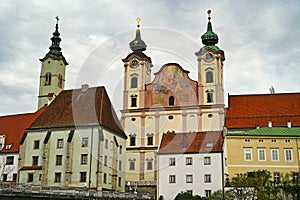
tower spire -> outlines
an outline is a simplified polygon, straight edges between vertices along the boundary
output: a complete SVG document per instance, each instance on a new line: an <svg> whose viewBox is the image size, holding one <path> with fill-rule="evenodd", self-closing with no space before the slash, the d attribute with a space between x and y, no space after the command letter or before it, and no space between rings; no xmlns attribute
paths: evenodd
<svg viewBox="0 0 300 200"><path fill-rule="evenodd" d="M204 45L209 46L213 46L218 43L218 36L217 34L213 32L212 27L211 18L210 13L211 15L211 10L209 10L207 11L208 15L208 22L207 29L206 33L201 36L202 42Z"/></svg>
<svg viewBox="0 0 300 200"><path fill-rule="evenodd" d="M146 46L145 42L141 39L140 28L140 23L141 19L139 18L137 18L136 21L137 21L137 25L136 36L134 40L129 43L130 47L131 50L134 51L145 51L147 46Z"/></svg>

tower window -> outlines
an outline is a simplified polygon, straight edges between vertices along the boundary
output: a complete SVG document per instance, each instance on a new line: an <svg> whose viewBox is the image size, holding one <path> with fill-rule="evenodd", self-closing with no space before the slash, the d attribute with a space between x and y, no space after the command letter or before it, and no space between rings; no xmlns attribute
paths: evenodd
<svg viewBox="0 0 300 200"><path fill-rule="evenodd" d="M213 103L213 91L211 90L212 91L207 91L207 103Z"/></svg>
<svg viewBox="0 0 300 200"><path fill-rule="evenodd" d="M169 106L173 106L175 101L174 96L170 96L169 99Z"/></svg>
<svg viewBox="0 0 300 200"><path fill-rule="evenodd" d="M59 74L58 79L58 87L61 88L62 88L63 79L61 74Z"/></svg>
<svg viewBox="0 0 300 200"><path fill-rule="evenodd" d="M136 144L136 136L134 135L130 135L130 146L135 146Z"/></svg>
<svg viewBox="0 0 300 200"><path fill-rule="evenodd" d="M153 145L153 134L152 133L148 133L147 136L147 145Z"/></svg>
<svg viewBox="0 0 300 200"><path fill-rule="evenodd" d="M137 86L138 78L136 77L132 77L131 80L131 88L137 88Z"/></svg>
<svg viewBox="0 0 300 200"><path fill-rule="evenodd" d="M135 95L136 96L131 96L131 107L136 107L137 105L137 96Z"/></svg>
<svg viewBox="0 0 300 200"><path fill-rule="evenodd" d="M213 72L212 71L208 71L207 73L206 71L206 83L213 83Z"/></svg>
<svg viewBox="0 0 300 200"><path fill-rule="evenodd" d="M47 86L47 85L51 85L51 73L46 73L45 77L45 81L44 85Z"/></svg>

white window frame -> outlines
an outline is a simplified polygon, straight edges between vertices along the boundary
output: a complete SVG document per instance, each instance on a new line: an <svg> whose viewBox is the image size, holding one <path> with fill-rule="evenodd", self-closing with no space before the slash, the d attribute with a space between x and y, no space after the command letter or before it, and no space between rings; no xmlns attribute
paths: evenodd
<svg viewBox="0 0 300 200"><path fill-rule="evenodd" d="M187 175L186 176L186 183L193 183L193 175L189 174Z"/></svg>
<svg viewBox="0 0 300 200"><path fill-rule="evenodd" d="M176 175L169 175L169 183L173 184L176 183Z"/></svg>
<svg viewBox="0 0 300 200"><path fill-rule="evenodd" d="M287 162L293 162L293 149L289 148L285 149L284 148L285 160ZM288 153L289 152L291 153Z"/></svg>
<svg viewBox="0 0 300 200"><path fill-rule="evenodd" d="M257 153L258 151L258 161L266 161L266 149L264 148L258 148ZM263 153L262 156L263 154L263 159L261 156L260 152L264 152Z"/></svg>
<svg viewBox="0 0 300 200"><path fill-rule="evenodd" d="M211 157L206 156L205 158L204 156L204 165L211 165Z"/></svg>
<svg viewBox="0 0 300 200"><path fill-rule="evenodd" d="M173 156L172 158L169 158L169 166L176 166L176 160Z"/></svg>
<svg viewBox="0 0 300 200"><path fill-rule="evenodd" d="M252 148L244 148L244 160L247 161L252 161L252 156L253 158L252 153ZM250 159L249 157L250 155Z"/></svg>
<svg viewBox="0 0 300 200"><path fill-rule="evenodd" d="M193 158L191 157L186 157L186 165L192 165L193 163Z"/></svg>
<svg viewBox="0 0 300 200"><path fill-rule="evenodd" d="M270 150L271 154L271 160L274 161L279 161L279 149L272 149Z"/></svg>
<svg viewBox="0 0 300 200"><path fill-rule="evenodd" d="M212 178L211 174L204 174L204 183L211 183L212 182Z"/></svg>

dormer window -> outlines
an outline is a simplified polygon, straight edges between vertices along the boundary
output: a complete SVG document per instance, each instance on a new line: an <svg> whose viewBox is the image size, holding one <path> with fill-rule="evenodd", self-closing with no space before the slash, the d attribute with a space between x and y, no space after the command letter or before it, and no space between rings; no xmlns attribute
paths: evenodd
<svg viewBox="0 0 300 200"><path fill-rule="evenodd" d="M51 85L51 72L50 74L49 72L45 74L45 81L44 85L46 86Z"/></svg>

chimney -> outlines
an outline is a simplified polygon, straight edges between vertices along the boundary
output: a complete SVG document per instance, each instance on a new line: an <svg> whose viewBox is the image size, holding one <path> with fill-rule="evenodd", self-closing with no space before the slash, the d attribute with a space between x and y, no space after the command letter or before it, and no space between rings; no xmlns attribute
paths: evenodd
<svg viewBox="0 0 300 200"><path fill-rule="evenodd" d="M269 121L268 123L268 127L271 128L272 126L272 121Z"/></svg>
<svg viewBox="0 0 300 200"><path fill-rule="evenodd" d="M287 127L290 128L292 127L292 125L290 121L287 122Z"/></svg>
<svg viewBox="0 0 300 200"><path fill-rule="evenodd" d="M87 91L89 87L88 84L83 84L81 88L81 92L83 92L83 93Z"/></svg>

